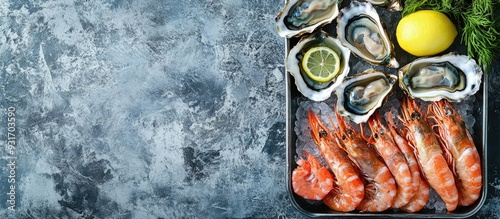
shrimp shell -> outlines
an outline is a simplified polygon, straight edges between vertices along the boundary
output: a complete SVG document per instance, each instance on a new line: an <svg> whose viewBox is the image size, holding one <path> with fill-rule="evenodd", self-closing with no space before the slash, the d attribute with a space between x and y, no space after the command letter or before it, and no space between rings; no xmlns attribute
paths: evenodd
<svg viewBox="0 0 500 219"><path fill-rule="evenodd" d="M402 136L394 123L393 118L392 112L389 111L387 114L387 118L389 125L389 129L391 133L396 144L403 154L408 164L410 171L412 174L412 187L416 189L414 196L410 199L408 203L400 208L402 210L406 212L417 212L424 208L428 201L430 188L427 182L423 180L420 173L420 169L417 161L414 155L413 150L408 144L408 142Z"/></svg>
<svg viewBox="0 0 500 219"><path fill-rule="evenodd" d="M369 146L367 142L363 139L359 133L353 129L346 123L345 119L338 114L336 114L339 127L335 131L339 139L343 142L343 146L349 155L349 156L362 172L367 183L365 186L365 196L363 200L357 208L360 212L381 212L390 208L394 202L394 199L396 195L396 183L389 170L382 160L380 160L373 150Z"/></svg>
<svg viewBox="0 0 500 219"><path fill-rule="evenodd" d="M401 106L402 117L399 118L404 124L407 130L407 140L416 150L416 156L419 162L422 172L430 185L438 194L445 203L448 211L454 211L458 204L459 197L453 174L449 167L447 162L443 155L443 151L440 146L432 129L427 122L421 110L413 99L406 97Z"/></svg>
<svg viewBox="0 0 500 219"><path fill-rule="evenodd" d="M482 185L481 163L479 154L462 118L459 114L449 102L445 100L434 102L428 106L428 118L436 124L432 127L435 127L445 147L451 154L453 158L452 165L457 176L456 181L459 194L459 205L464 206L468 206L474 203L479 198Z"/></svg>
<svg viewBox="0 0 500 219"><path fill-rule="evenodd" d="M397 187L397 193L392 208L399 208L407 204L409 201L415 194L417 186L412 185L413 181L409 166L403 154L397 146L395 141L388 129L381 123L380 117L380 113L377 113L368 120L369 127L372 132L372 136L371 140L374 144L375 148L383 159L396 181Z"/></svg>
<svg viewBox="0 0 500 219"><path fill-rule="evenodd" d="M355 168L349 159L347 154L343 149L339 148L335 141L335 137L331 132L320 120L317 115L311 110L308 111L308 116L311 127L311 134L314 140L336 179L334 187L326 196L323 200L325 204L336 211L347 212L355 210L364 197L364 185Z"/></svg>
<svg viewBox="0 0 500 219"><path fill-rule="evenodd" d="M321 200L332 190L333 186L333 177L329 171L319 163L319 161L312 155L311 155L305 151L304 152L308 160L301 158L297 163L299 166L293 171L292 176L292 187L295 193L305 199L314 200Z"/></svg>
<svg viewBox="0 0 500 219"><path fill-rule="evenodd" d="M418 186L417 191L415 194L406 205L402 206L400 209L406 212L411 212L409 213L417 212L424 208L425 207L427 203L429 198L430 188L429 184L426 181L419 177L418 180L419 185Z"/></svg>

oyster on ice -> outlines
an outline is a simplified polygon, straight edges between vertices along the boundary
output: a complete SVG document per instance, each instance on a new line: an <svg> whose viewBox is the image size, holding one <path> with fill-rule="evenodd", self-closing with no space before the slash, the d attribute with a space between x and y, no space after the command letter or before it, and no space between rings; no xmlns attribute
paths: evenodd
<svg viewBox="0 0 500 219"><path fill-rule="evenodd" d="M366 1L371 3L371 4L379 6L383 6L387 7L390 11L402 11L403 9L402 5L401 4L400 0L366 0Z"/></svg>
<svg viewBox="0 0 500 219"><path fill-rule="evenodd" d="M361 73L345 79L345 81L337 88L336 93L337 98L336 109L337 113L348 118L352 121L356 123L366 122L373 113L384 104L388 96L393 92L394 85L397 81L397 76L392 74L388 74L378 70L372 69L368 69Z"/></svg>
<svg viewBox="0 0 500 219"><path fill-rule="evenodd" d="M391 43L388 35L383 27L377 12L371 4L367 2L362 2L352 1L350 6L341 10L337 20L337 31L338 37L342 44L350 49L355 55L368 62L375 65L384 65L390 68L396 68L400 66L394 56L393 44Z"/></svg>
<svg viewBox="0 0 500 219"><path fill-rule="evenodd" d="M311 33L316 29L321 26L331 22L339 15L339 5L341 1L337 0L287 0L284 7L280 12L275 19L277 30L280 36L288 38L300 36L305 33Z"/></svg>
<svg viewBox="0 0 500 219"><path fill-rule="evenodd" d="M322 101L328 99L333 91L342 81L349 72L350 69L348 64L350 55L350 51L346 47L342 46L338 39L332 37L323 31L318 31L311 35L302 37L298 43L291 49L286 57L285 64L286 68L294 78L298 91L308 98L315 101ZM310 49L319 46L327 46L338 54L340 60L338 73L331 81L322 83L311 80L303 70L302 67L302 59L305 53Z"/></svg>
<svg viewBox="0 0 500 219"><path fill-rule="evenodd" d="M453 102L458 102L476 93L479 89L482 79L482 70L477 64L475 60L463 55L459 55L455 53L450 53L445 55L437 57L420 58L406 65L398 70L399 78L399 84L403 91L409 96L413 98L418 98L427 101L436 101L444 98Z"/></svg>

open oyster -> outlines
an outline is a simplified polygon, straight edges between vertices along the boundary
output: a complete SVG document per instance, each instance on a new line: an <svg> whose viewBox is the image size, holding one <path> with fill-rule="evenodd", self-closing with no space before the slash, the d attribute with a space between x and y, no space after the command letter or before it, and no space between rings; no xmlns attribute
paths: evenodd
<svg viewBox="0 0 500 219"><path fill-rule="evenodd" d="M392 92L394 85L397 81L397 75L387 74L381 71L373 69L368 69L361 73L348 78L337 88L336 92L337 100L336 109L339 114L348 118L352 121L356 123L366 122L375 111L384 104L388 97Z"/></svg>
<svg viewBox="0 0 500 219"><path fill-rule="evenodd" d="M276 27L280 36L290 38L299 36L305 33L310 33L319 27L332 21L339 15L339 5L341 1L337 0L287 0L284 7L275 19L276 21Z"/></svg>
<svg viewBox="0 0 500 219"><path fill-rule="evenodd" d="M422 58L418 59L399 69L399 85L407 95L413 98L419 98L426 101L436 101L444 98L450 101L458 102L476 93L479 89L482 78L482 70L477 64L475 60L463 55L459 55L455 53L449 53L449 54L437 57Z"/></svg>
<svg viewBox="0 0 500 219"><path fill-rule="evenodd" d="M387 7L390 11L402 11L403 9L402 5L401 4L400 0L366 0L366 1L371 3L371 4L379 6L383 6Z"/></svg>
<svg viewBox="0 0 500 219"><path fill-rule="evenodd" d="M287 69L294 78L298 90L306 97L315 101L322 101L328 99L333 91L342 81L348 73L350 68L348 64L350 55L350 50L341 45L338 39L332 37L323 31L319 31L309 36L302 37L300 41L291 49L286 58L285 63ZM317 46L326 46L330 48L339 55L340 63L339 72L331 81L324 83L316 82L310 79L302 69L302 59L305 53L310 49Z"/></svg>
<svg viewBox="0 0 500 219"><path fill-rule="evenodd" d="M377 12L369 2L359 2L353 1L350 6L341 10L338 18L337 19L337 31L338 37L342 44L347 47L356 55L362 59L374 65L384 65L390 68L397 68L399 65L394 56L393 44L391 42L384 28L383 27Z"/></svg>

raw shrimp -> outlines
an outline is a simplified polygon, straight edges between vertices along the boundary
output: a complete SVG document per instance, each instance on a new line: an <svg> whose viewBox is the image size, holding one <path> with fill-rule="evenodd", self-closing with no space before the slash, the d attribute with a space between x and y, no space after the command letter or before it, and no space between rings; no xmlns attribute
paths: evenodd
<svg viewBox="0 0 500 219"><path fill-rule="evenodd" d="M422 171L430 186L435 190L445 203L448 211L454 211L458 204L458 193L453 174L448 165L438 141L432 129L429 125L421 110L413 99L406 97L401 106L402 117L400 118L407 130L407 141L416 149L415 154L420 165Z"/></svg>
<svg viewBox="0 0 500 219"><path fill-rule="evenodd" d="M309 121L312 129L311 134L321 153L333 173L335 180L334 188L323 200L325 204L336 211L347 212L355 210L364 197L364 185L355 168L349 159L347 153L336 144L335 137L325 125L320 120L317 115L309 109L308 114Z"/></svg>
<svg viewBox="0 0 500 219"><path fill-rule="evenodd" d="M332 190L333 186L333 177L330 172L326 168L322 166L316 158L305 151L304 152L307 158L307 160L300 158L297 163L299 166L293 171L292 176L292 187L295 193L305 199L314 200L321 200Z"/></svg>
<svg viewBox="0 0 500 219"><path fill-rule="evenodd" d="M415 195L409 200L408 204L404 205L400 209L406 212L417 212L424 208L428 201L429 195L429 186L427 182L421 178L419 165L414 155L413 150L408 144L408 142L402 136L399 129L397 129L395 124L393 118L392 112L388 111L387 116L389 125L389 129L391 133L396 144L403 154L408 164L410 171L412 175L412 187L416 189Z"/></svg>
<svg viewBox="0 0 500 219"><path fill-rule="evenodd" d="M412 186L412 176L407 162L403 154L397 146L390 132L381 122L379 113L378 112L368 119L369 126L372 133L370 140L374 145L379 154L382 158L392 174L393 175L397 185L397 193L392 208L399 208L407 204L414 195L416 191L417 187Z"/></svg>
<svg viewBox="0 0 500 219"><path fill-rule="evenodd" d="M376 212L384 211L390 208L394 202L394 199L396 195L396 183L389 170L382 160L379 159L375 152L361 136L362 135L348 125L344 118L337 114L336 115L339 127L335 129L336 134L343 143L343 146L351 159L359 168L363 174L367 184L365 186L365 195L363 200L357 208L359 211Z"/></svg>
<svg viewBox="0 0 500 219"><path fill-rule="evenodd" d="M432 127L435 127L445 147L444 148L450 152L453 158L451 162L457 177L456 180L457 186L459 193L459 205L464 206L468 206L474 203L479 198L482 185L482 179L480 159L478 152L461 116L459 114L449 102L445 100L434 102L428 106L428 118L436 124Z"/></svg>

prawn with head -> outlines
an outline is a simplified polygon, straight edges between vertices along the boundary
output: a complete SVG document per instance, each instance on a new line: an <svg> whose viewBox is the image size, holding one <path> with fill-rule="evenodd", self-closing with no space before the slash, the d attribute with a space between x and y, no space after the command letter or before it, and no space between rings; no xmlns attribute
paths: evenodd
<svg viewBox="0 0 500 219"><path fill-rule="evenodd" d="M392 208L399 208L407 204L414 195L417 188L413 184L411 172L405 157L398 147L391 133L386 126L382 123L379 112L377 112L368 119L368 124L372 134L369 142L373 144L378 153L382 158L396 180L397 188L397 194Z"/></svg>
<svg viewBox="0 0 500 219"><path fill-rule="evenodd" d="M329 130L319 118L318 115L311 110L308 110L308 117L311 128L311 135L327 164L333 173L335 181L333 189L327 194L323 200L325 204L336 211L347 212L355 210L363 199L365 191L363 183L357 172L356 168L349 159L347 154L339 145L335 135Z"/></svg>
<svg viewBox="0 0 500 219"><path fill-rule="evenodd" d="M387 112L387 118L389 125L389 129L392 136L396 144L403 154L408 164L410 171L412 175L412 187L415 188L415 194L409 201L406 205L400 207L400 209L406 212L417 212L424 208L428 202L430 189L429 184L422 178L418 162L415 157L414 152L414 148L410 147L407 141L403 136L402 131L404 130L398 129L393 119L392 111Z"/></svg>
<svg viewBox="0 0 500 219"><path fill-rule="evenodd" d="M365 186L365 196L363 200L360 204L357 209L361 211L372 212L380 212L389 209L394 203L396 195L396 183L391 173L382 160L380 160L375 151L371 148L366 140L362 137L362 133L358 132L348 124L346 120L338 114L336 114L339 127L335 128L335 132L341 143L352 161L357 165L363 176L366 183Z"/></svg>
<svg viewBox="0 0 500 219"><path fill-rule="evenodd" d="M454 211L458 204L459 196L454 177L443 154L443 151L431 127L428 123L422 111L414 100L407 97L402 101L401 108L401 112L402 116L398 118L403 122L406 129L406 137L409 143L415 150L415 154L425 178L431 187L435 190L445 203L448 211Z"/></svg>
<svg viewBox="0 0 500 219"><path fill-rule="evenodd" d="M455 174L456 183L459 194L459 205L464 206L468 206L472 204L479 198L481 190L482 184L481 161L473 140L467 129L463 120L454 107L447 100L442 100L431 103L428 107L428 117L434 124L433 126L438 134L440 141L444 147L442 149L452 156L447 159Z"/></svg>

